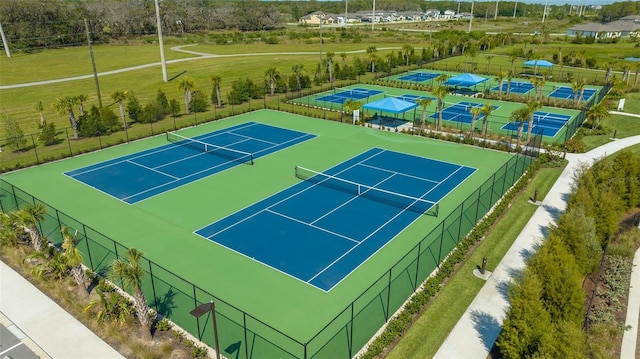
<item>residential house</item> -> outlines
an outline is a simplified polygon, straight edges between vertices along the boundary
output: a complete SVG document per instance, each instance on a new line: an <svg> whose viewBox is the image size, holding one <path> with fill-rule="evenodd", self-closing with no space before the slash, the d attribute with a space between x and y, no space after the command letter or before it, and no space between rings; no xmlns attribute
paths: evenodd
<svg viewBox="0 0 640 359"><path fill-rule="evenodd" d="M449 20L453 19L456 14L456 12L452 10L448 9L446 10L445 10L441 18L441 19L445 20Z"/></svg>
<svg viewBox="0 0 640 359"><path fill-rule="evenodd" d="M433 19L437 19L441 17L441 12L437 9L427 9L425 13L425 15L429 18Z"/></svg>
<svg viewBox="0 0 640 359"><path fill-rule="evenodd" d="M325 13L321 11L315 11L300 18L299 21L300 24L311 25L319 25L324 22L325 16L326 18L326 13Z"/></svg>
<svg viewBox="0 0 640 359"><path fill-rule="evenodd" d="M565 33L570 36L575 36L579 34L584 37L592 36L597 39L601 39L614 38L624 36L628 36L635 37L640 36L640 15L630 15L606 24L596 23L579 24L570 28Z"/></svg>

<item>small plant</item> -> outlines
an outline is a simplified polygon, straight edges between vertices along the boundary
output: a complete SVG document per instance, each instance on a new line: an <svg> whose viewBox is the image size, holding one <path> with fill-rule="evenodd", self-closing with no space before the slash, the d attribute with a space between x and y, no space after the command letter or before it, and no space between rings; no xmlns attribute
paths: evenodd
<svg viewBox="0 0 640 359"><path fill-rule="evenodd" d="M174 330L172 333L173 337L179 341L180 342L182 342L184 338L184 334L180 331Z"/></svg>
<svg viewBox="0 0 640 359"><path fill-rule="evenodd" d="M193 346L194 344L194 342L188 339L187 339L183 341L185 342L184 343L185 347L189 348Z"/></svg>
<svg viewBox="0 0 640 359"><path fill-rule="evenodd" d="M206 356L207 354L207 349L204 347L194 345L191 351L191 357L194 358L202 358Z"/></svg>
<svg viewBox="0 0 640 359"><path fill-rule="evenodd" d="M163 318L163 319L155 323L155 326L156 330L161 331L167 331L171 329L171 325L169 321L165 318Z"/></svg>

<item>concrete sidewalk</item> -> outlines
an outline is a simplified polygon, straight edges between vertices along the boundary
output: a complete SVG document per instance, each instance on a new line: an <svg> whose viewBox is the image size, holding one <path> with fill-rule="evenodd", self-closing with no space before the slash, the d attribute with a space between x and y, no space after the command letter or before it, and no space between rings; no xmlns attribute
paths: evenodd
<svg viewBox="0 0 640 359"><path fill-rule="evenodd" d="M125 358L115 350L40 291L20 275L4 263L0 261L0 311L23 332L26 336L32 340L50 357L54 359L84 358L107 359Z"/></svg>
<svg viewBox="0 0 640 359"><path fill-rule="evenodd" d="M456 325L436 354L435 358L443 359L448 358L474 358L483 359L487 357L498 336L509 305L507 297L507 290L508 284L525 266L525 261L536 249L543 239L549 226L566 207L566 203L573 181L574 170L582 163L592 164L594 160L614 153L629 146L640 143L640 136L633 136L608 143L585 154L567 154L567 159L569 163L557 181L553 186L525 227Z"/></svg>

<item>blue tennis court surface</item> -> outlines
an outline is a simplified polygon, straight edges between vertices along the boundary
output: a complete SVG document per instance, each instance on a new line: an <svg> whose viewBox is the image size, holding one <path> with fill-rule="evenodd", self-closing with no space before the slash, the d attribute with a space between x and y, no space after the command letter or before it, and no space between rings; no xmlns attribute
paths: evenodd
<svg viewBox="0 0 640 359"><path fill-rule="evenodd" d="M460 122L470 124L473 117L469 110L474 107L479 108L485 105L481 103L475 103L467 102L459 102L452 105L443 109L442 114L443 120ZM430 118L437 119L439 114L436 112L430 115ZM477 116L476 120L480 120L485 117L483 113ZM493 112L501 107L493 104Z"/></svg>
<svg viewBox="0 0 640 359"><path fill-rule="evenodd" d="M538 111L534 113L534 118L532 130L532 133L541 134L545 136L554 137L567 122L573 117L568 115L550 113L546 112ZM514 122L509 122L501 128L506 130L517 131L520 123ZM523 124L523 131L525 134L528 130L528 121Z"/></svg>
<svg viewBox="0 0 640 359"><path fill-rule="evenodd" d="M574 100L576 95L571 87L559 87L553 91L549 96L551 97L570 100ZM597 91L596 89L585 88L582 94L581 101L588 101ZM580 96L579 92L576 96Z"/></svg>
<svg viewBox="0 0 640 359"><path fill-rule="evenodd" d="M195 146L191 143L173 143L70 171L64 174L129 204L133 204L164 192L228 169L246 162L245 158L234 159L225 154L221 155L215 150L206 151L197 144L202 143L210 144L234 151L241 151L252 154L255 159L315 137L310 134L252 122L243 124L195 137L198 142Z"/></svg>
<svg viewBox="0 0 640 359"><path fill-rule="evenodd" d="M534 89L534 87L531 83L523 82L511 81L510 84L506 83L502 83L502 92L507 92L507 87L511 93L516 93L525 94ZM500 86L496 86L491 89L494 91L500 91Z"/></svg>
<svg viewBox="0 0 640 359"><path fill-rule="evenodd" d="M412 72L398 78L400 80L405 81L422 82L436 78L437 77L441 75L439 73L419 72Z"/></svg>
<svg viewBox="0 0 640 359"><path fill-rule="evenodd" d="M472 168L396 152L375 148L363 153L320 174L309 171L308 176L296 175L307 179L276 194L196 231L195 233L236 252L322 290L329 291L365 261L459 185L476 171ZM389 191L398 195L388 195Z"/></svg>
<svg viewBox="0 0 640 359"><path fill-rule="evenodd" d="M342 104L349 99L356 100L361 100L381 93L384 91L362 88L356 88L352 89L337 89L335 93L323 96L316 99L318 101L324 101Z"/></svg>

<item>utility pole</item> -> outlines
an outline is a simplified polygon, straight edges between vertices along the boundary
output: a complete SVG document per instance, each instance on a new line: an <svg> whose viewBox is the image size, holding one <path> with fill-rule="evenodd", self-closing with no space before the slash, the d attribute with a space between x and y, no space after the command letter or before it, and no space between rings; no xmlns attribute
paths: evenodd
<svg viewBox="0 0 640 359"><path fill-rule="evenodd" d="M548 4L548 0L546 0L545 5L543 11L542 23L546 22L545 21L547 10Z"/></svg>
<svg viewBox="0 0 640 359"><path fill-rule="evenodd" d="M516 0L514 8L513 17L514 19L516 16L517 6L518 2Z"/></svg>
<svg viewBox="0 0 640 359"><path fill-rule="evenodd" d="M6 54L8 58L11 58L11 54L6 37L1 24L0 22L0 33L5 51Z"/></svg>
<svg viewBox="0 0 640 359"><path fill-rule="evenodd" d="M345 23L344 26L347 27L348 23L348 0L345 0L345 21L344 19Z"/></svg>
<svg viewBox="0 0 640 359"><path fill-rule="evenodd" d="M472 28L472 20L474 15L473 14L474 4L474 0L472 0L471 7L470 17L469 26L468 32L470 33Z"/></svg>
<svg viewBox="0 0 640 359"><path fill-rule="evenodd" d="M98 107L101 108L102 106L101 96L99 83L97 71L92 46L91 37L90 33L87 19L84 19L84 23L85 27L89 50L92 64L93 74L96 89L98 102Z"/></svg>
<svg viewBox="0 0 640 359"><path fill-rule="evenodd" d="M372 31L374 31L374 27L376 15L375 6L375 0L373 0L373 4L372 17Z"/></svg>
<svg viewBox="0 0 640 359"><path fill-rule="evenodd" d="M158 0L154 0L155 4L156 15L157 29L159 41L161 61L161 64L163 76L163 80L165 83L168 82L165 55L164 51L162 34L160 14Z"/></svg>
<svg viewBox="0 0 640 359"><path fill-rule="evenodd" d="M496 3L494 18L494 20L497 20L498 12L498 8L499 0L497 0Z"/></svg>

